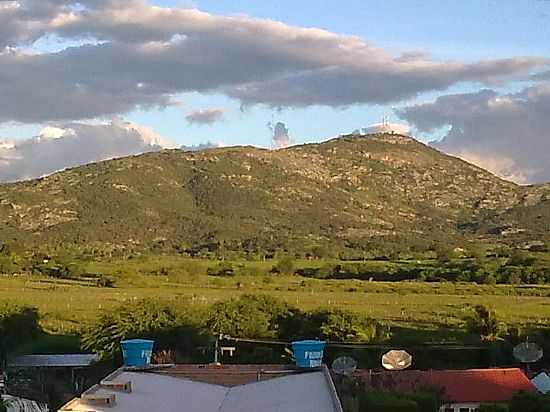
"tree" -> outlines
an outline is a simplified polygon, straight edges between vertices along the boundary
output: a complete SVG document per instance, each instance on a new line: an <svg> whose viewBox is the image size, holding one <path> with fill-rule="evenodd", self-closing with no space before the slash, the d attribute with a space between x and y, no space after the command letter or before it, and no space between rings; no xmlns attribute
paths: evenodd
<svg viewBox="0 0 550 412"><path fill-rule="evenodd" d="M519 392L512 399L509 405L509 412L550 412L550 398L547 396L541 395L537 393Z"/></svg>
<svg viewBox="0 0 550 412"><path fill-rule="evenodd" d="M454 255L452 248L440 246L436 248L436 258L438 262L444 264L449 262L453 259Z"/></svg>
<svg viewBox="0 0 550 412"><path fill-rule="evenodd" d="M8 303L0 304L0 362L4 363L9 352L32 340L40 332L39 321L39 315L37 309L29 307L15 305Z"/></svg>
<svg viewBox="0 0 550 412"><path fill-rule="evenodd" d="M319 329L321 336L326 339L339 342L353 341L362 342L371 342L377 340L381 340L387 337L388 332L382 325L375 321L355 313L341 310L330 310L328 311L323 311L311 314L313 318L318 317L321 321Z"/></svg>
<svg viewBox="0 0 550 412"><path fill-rule="evenodd" d="M150 338L154 340L156 349L174 348L186 353L194 351L205 338L199 334L199 326L193 318L191 313L176 311L173 306L161 301L151 300L143 300L130 305L126 304L107 312L102 313L97 321L83 333L82 342L84 349L91 350L99 354L101 358L106 359L116 357L120 352L120 342L125 339L134 338Z"/></svg>
<svg viewBox="0 0 550 412"><path fill-rule="evenodd" d="M501 329L495 312L482 305L475 305L472 316L467 321L467 325L468 331L479 335L482 340L492 341L496 340Z"/></svg>
<svg viewBox="0 0 550 412"><path fill-rule="evenodd" d="M247 338L272 337L281 337L280 332L284 323L288 329L288 319L298 310L291 307L286 303L270 296L266 295L244 295L238 298L233 298L226 301L216 303L211 307L207 316L206 325L209 332L214 335L221 333L237 337Z"/></svg>
<svg viewBox="0 0 550 412"><path fill-rule="evenodd" d="M535 259L533 258L527 253L519 249L513 249L511 253L507 262L507 266L528 266L532 265Z"/></svg>
<svg viewBox="0 0 550 412"><path fill-rule="evenodd" d="M295 273L295 263L293 258L289 256L285 256L277 262L278 263L274 266L273 271L277 272L284 275L291 275Z"/></svg>

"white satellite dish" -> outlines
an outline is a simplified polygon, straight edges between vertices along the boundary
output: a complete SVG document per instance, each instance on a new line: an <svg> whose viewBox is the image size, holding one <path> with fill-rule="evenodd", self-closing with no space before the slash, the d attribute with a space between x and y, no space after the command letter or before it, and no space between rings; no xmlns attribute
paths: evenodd
<svg viewBox="0 0 550 412"><path fill-rule="evenodd" d="M513 348L513 354L516 359L522 363L533 363L539 361L543 356L543 349L536 344L535 343L531 343L527 341L518 345Z"/></svg>
<svg viewBox="0 0 550 412"><path fill-rule="evenodd" d="M332 369L334 373L341 375L351 375L357 368L357 364L356 360L350 357L346 356L342 356L334 360L332 364Z"/></svg>
<svg viewBox="0 0 550 412"><path fill-rule="evenodd" d="M411 366L412 362L412 356L404 350L391 350L382 356L382 366L387 370L402 370L406 369Z"/></svg>

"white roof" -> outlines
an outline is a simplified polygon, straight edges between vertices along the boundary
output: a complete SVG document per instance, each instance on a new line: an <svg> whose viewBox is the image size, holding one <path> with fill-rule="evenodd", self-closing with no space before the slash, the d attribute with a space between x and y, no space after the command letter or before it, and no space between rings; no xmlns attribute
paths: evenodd
<svg viewBox="0 0 550 412"><path fill-rule="evenodd" d="M148 412L152 411L175 412L245 412L336 412L341 411L341 407L334 397L332 382L329 376L322 371L290 375L233 387L228 387L193 381L186 379L152 373L132 372L124 371L109 380L113 382L124 382L131 381L132 391L128 393L97 386L86 392L88 394L115 394L116 399L113 406L104 406L86 403L79 399L75 399L63 407L60 411L131 412Z"/></svg>
<svg viewBox="0 0 550 412"><path fill-rule="evenodd" d="M550 391L550 376L545 372L541 372L530 381L534 384L538 391L545 394Z"/></svg>

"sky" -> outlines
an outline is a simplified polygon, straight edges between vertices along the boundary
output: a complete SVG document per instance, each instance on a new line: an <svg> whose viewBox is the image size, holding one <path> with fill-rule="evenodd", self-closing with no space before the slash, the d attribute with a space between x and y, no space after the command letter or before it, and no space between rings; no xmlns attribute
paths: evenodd
<svg viewBox="0 0 550 412"><path fill-rule="evenodd" d="M82 163L169 147L199 148L222 145L253 145L269 148L324 140L378 123L387 116L391 123L406 125L417 139L492 171L502 177L522 184L550 182L550 0L440 0L262 1L253 0L0 0L0 182L28 179Z"/></svg>

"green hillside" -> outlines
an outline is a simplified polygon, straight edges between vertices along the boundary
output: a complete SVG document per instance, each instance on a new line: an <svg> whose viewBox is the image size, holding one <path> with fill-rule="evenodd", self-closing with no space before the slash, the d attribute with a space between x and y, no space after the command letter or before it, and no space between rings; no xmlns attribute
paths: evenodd
<svg viewBox="0 0 550 412"><path fill-rule="evenodd" d="M354 253L373 249L424 250L436 244L467 245L472 241L499 242L527 242L548 237L550 217L550 186L522 187L502 180L479 168L453 157L445 155L411 138L395 135L372 135L367 137L346 136L323 143L297 146L275 151L249 147L220 148L197 152L173 150L107 161L67 170L42 179L0 186L0 239L12 249L49 251L59 249L89 253L142 250L192 252L217 249L244 251L251 254L282 250L308 251L317 247Z"/></svg>

